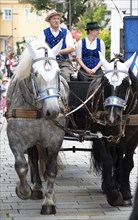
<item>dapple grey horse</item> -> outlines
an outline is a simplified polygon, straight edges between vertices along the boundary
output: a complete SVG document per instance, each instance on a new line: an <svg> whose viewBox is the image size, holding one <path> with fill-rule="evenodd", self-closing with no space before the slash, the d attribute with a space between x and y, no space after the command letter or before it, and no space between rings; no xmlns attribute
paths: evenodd
<svg viewBox="0 0 138 220"><path fill-rule="evenodd" d="M7 133L10 147L15 158L15 169L19 178L19 182L16 188L17 195L22 199L27 199L31 198L32 191L43 191L40 179L37 180L32 190L27 179L28 167L28 163L24 154L35 145L38 149L40 148L46 152L46 160L45 175L47 178L47 186L44 200L42 205L41 214L55 214L56 212L54 197L54 183L57 173L57 157L63 142L65 130L58 127L57 123L64 127L66 126L66 119L65 114L68 104L68 84L60 75L60 70L56 59L60 46L60 42L56 48L50 49L47 44L35 41L29 43L21 56L19 64L16 68L15 75L11 80L7 94L7 111L6 115L7 119Z"/></svg>

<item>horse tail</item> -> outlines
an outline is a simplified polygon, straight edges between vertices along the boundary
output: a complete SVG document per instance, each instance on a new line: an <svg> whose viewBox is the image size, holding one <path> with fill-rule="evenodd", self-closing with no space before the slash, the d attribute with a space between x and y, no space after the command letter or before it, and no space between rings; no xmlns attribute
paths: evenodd
<svg viewBox="0 0 138 220"><path fill-rule="evenodd" d="M94 172L97 173L101 173L102 169L101 154L101 152L99 148L99 143L97 139L94 139L92 143L91 159L91 166Z"/></svg>

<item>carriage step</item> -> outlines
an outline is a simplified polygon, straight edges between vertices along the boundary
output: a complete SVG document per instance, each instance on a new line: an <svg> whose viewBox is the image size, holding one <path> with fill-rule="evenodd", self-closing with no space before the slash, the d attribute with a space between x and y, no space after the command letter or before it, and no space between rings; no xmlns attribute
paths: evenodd
<svg viewBox="0 0 138 220"><path fill-rule="evenodd" d="M86 151L91 152L92 150L92 148L77 148L74 146L71 148L61 148L60 151L72 151L74 153L77 151Z"/></svg>
<svg viewBox="0 0 138 220"><path fill-rule="evenodd" d="M80 141L79 138L70 136L66 136L65 135L64 140L77 141L81 142Z"/></svg>

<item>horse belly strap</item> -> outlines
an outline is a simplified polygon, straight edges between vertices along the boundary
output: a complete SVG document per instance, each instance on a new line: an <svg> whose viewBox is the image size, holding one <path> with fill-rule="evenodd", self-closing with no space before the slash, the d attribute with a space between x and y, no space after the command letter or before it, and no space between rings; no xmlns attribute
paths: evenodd
<svg viewBox="0 0 138 220"><path fill-rule="evenodd" d="M129 123L127 124L132 125L138 125L138 114L134 115L130 115L129 119Z"/></svg>
<svg viewBox="0 0 138 220"><path fill-rule="evenodd" d="M12 118L32 118L39 119L43 117L43 115L42 110L30 109L9 109L5 114L5 116L7 119Z"/></svg>

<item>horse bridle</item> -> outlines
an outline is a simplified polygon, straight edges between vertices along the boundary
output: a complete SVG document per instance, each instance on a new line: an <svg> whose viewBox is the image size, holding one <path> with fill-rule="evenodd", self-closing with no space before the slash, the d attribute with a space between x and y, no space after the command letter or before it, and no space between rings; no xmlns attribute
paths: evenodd
<svg viewBox="0 0 138 220"><path fill-rule="evenodd" d="M57 74L58 80L58 86L57 88L51 87L45 89L41 91L38 91L38 88L36 80L35 73L33 73L33 68L32 66L31 74L31 78L33 91L35 98L38 102L46 99L58 97L59 98L61 96L60 91L60 80L59 73ZM40 49L44 49L45 51L45 57L41 57L39 58L33 59L33 64L39 61L43 60L45 61L44 65L45 67L46 63L48 63L50 67L51 65L50 59L51 60L55 60L56 62L56 58L50 57L48 57L48 53L47 48L43 47L38 48ZM43 95L46 91L47 95Z"/></svg>
<svg viewBox="0 0 138 220"><path fill-rule="evenodd" d="M125 99L123 99L117 96L110 96L105 99L104 98L103 91L101 92L102 96L102 98L104 101L103 106L104 108L108 106L116 106L122 109L122 112L123 113L123 109L124 110L125 110L127 106L126 103L127 103L130 91L130 86L128 86L126 94ZM128 113L125 117L123 123L123 115L124 114L121 114L121 121L118 135L114 136L112 135L106 136L102 135L102 137L107 139L108 142L112 142L117 143L121 140L119 139L125 135L125 128L127 123L128 115ZM105 76L108 73L112 72L113 74L117 74L118 72L122 72L128 76L129 78L128 72L120 70L117 70L117 59L114 63L114 70L109 70L105 72L104 73ZM97 113L95 112L94 114L90 114L91 117L93 121L104 126L107 124L102 120L99 118L97 118Z"/></svg>
<svg viewBox="0 0 138 220"><path fill-rule="evenodd" d="M104 108L108 106L116 106L122 108L122 110L125 110L127 101L129 96L130 90L131 89L127 88L127 92L125 98L126 99L123 99L117 96L111 96L107 97L104 101ZM114 70L109 70L104 73L104 75L108 74L110 72L114 73L112 74L117 74L119 72L123 73L127 75L128 78L128 75L129 77L128 72L121 70L117 70L117 61L118 61L120 60L116 59L114 61Z"/></svg>

